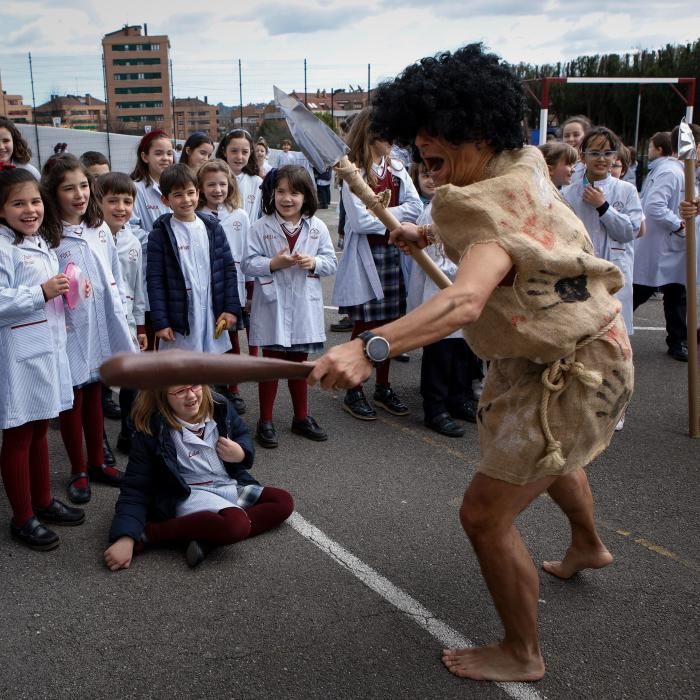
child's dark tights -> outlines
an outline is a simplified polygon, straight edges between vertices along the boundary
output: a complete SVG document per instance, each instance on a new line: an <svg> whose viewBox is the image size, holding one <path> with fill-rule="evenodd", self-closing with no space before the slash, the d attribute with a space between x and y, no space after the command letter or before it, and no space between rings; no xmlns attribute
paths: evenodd
<svg viewBox="0 0 700 700"><path fill-rule="evenodd" d="M4 430L2 448L0 452L0 470L5 489L13 514L15 524L20 527L34 514L33 507L44 508L51 504L52 499L47 438L48 420L37 420L17 427Z"/></svg>
<svg viewBox="0 0 700 700"><path fill-rule="evenodd" d="M202 511L160 522L148 522L144 531L149 544L185 543L195 539L214 545L224 545L231 544L262 533L279 525L292 514L294 506L292 496L284 490L269 486L264 488L257 503L245 510L235 507L222 509L218 512Z"/></svg>

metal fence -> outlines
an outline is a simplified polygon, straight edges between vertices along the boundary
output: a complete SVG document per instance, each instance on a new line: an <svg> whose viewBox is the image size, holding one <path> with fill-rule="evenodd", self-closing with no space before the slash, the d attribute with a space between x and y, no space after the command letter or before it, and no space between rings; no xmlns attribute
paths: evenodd
<svg viewBox="0 0 700 700"><path fill-rule="evenodd" d="M275 84L287 92L314 94L325 90L327 95L360 90L367 91L384 79L395 77L385 72L386 66L363 63L345 64L313 63L303 58L280 61L251 61L240 58L201 61L189 56L186 61L170 60L172 98L207 97L210 105L222 104L228 108L219 111L228 115L228 125L237 126L241 123L242 106L267 103L273 99L272 88ZM93 58L75 56L44 56L33 53L0 55L0 81L6 95L21 95L24 104L36 108L49 101L52 95L92 96L107 102L109 133L85 134L85 138L74 134L62 136L63 128L40 127L31 129L37 164L42 163L52 154L54 145L60 142L68 143L69 150L76 152L88 143L111 157L115 164L127 161L133 165L132 137L120 135L124 130L115 127L115 106L109 104L106 94L106 84L101 51L98 46ZM174 133L175 129L166 124L167 131ZM26 137L31 133L22 127ZM28 121L34 123L33 115Z"/></svg>

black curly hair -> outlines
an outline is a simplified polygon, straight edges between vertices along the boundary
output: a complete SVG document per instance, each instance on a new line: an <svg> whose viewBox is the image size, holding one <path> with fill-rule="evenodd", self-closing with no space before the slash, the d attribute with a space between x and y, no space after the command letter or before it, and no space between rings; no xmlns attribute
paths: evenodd
<svg viewBox="0 0 700 700"><path fill-rule="evenodd" d="M394 80L380 84L373 94L372 131L384 139L410 145L419 131L424 130L432 136L440 136L453 145L469 142L486 141L496 153L523 146L523 121L525 117L526 103L520 80L505 62L494 54L485 52L483 44L473 43L463 47L453 53L447 52L424 58L408 67Z"/></svg>

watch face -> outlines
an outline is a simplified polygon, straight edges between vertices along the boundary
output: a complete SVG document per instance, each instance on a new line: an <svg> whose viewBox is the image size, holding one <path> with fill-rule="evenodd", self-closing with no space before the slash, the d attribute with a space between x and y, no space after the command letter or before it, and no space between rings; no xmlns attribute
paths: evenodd
<svg viewBox="0 0 700 700"><path fill-rule="evenodd" d="M389 356L390 348L388 341L384 338L379 336L373 336L367 343L366 348L366 352L371 361L376 363L380 363L386 360Z"/></svg>

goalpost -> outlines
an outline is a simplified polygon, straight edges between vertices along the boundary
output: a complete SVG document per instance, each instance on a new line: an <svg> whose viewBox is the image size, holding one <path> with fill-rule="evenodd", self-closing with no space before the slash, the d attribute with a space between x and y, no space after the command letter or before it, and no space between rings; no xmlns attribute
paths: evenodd
<svg viewBox="0 0 700 700"><path fill-rule="evenodd" d="M540 105L539 145L546 143L551 84L639 84L634 147L638 147L639 128L641 105L641 86L647 84L667 84L676 92L685 104L685 122L691 125L696 92L696 78L598 78L576 77L548 77L539 79L542 83L540 99L531 89L525 81L525 88ZM694 219L689 219L686 228L686 269L688 344L688 405L689 435L693 438L700 438L700 388L698 362L698 349L696 337L696 329L698 321L696 298L696 243ZM685 164L685 197L689 202L694 196L694 188L695 160L689 157ZM677 85L687 85L686 96L678 89Z"/></svg>
<svg viewBox="0 0 700 700"><path fill-rule="evenodd" d="M635 135L635 149L638 145L638 136L641 105L641 86L651 84L667 84L678 94L686 106L686 122L692 123L693 113L696 91L696 78L671 77L667 78L602 78L580 77L547 77L526 82L542 81L540 98L525 84L527 90L540 106L539 141L540 146L546 142L550 95L550 85L555 84L636 84L640 86L637 103L637 111ZM685 96L676 86L679 85L687 85L687 93Z"/></svg>

